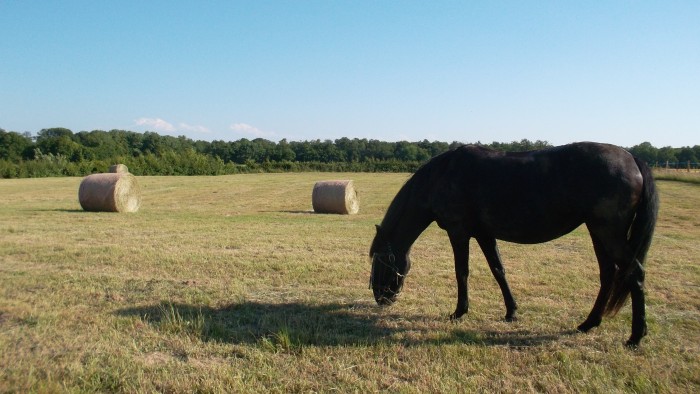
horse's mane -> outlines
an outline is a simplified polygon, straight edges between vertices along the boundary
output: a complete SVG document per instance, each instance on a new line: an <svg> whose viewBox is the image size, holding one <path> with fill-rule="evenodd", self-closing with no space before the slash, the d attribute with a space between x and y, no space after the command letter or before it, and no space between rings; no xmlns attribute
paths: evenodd
<svg viewBox="0 0 700 394"><path fill-rule="evenodd" d="M429 186L428 182L433 178L433 174L437 171L443 171L446 167L450 159L460 147L446 151L432 158L420 166L406 181L392 201L388 208L380 227L390 229L392 229L403 213L403 209L413 193L415 189Z"/></svg>
<svg viewBox="0 0 700 394"><path fill-rule="evenodd" d="M400 214L413 189L413 183L416 172L408 178L394 198L387 209L387 211L380 225L381 228L389 229L394 227L394 225L398 220Z"/></svg>

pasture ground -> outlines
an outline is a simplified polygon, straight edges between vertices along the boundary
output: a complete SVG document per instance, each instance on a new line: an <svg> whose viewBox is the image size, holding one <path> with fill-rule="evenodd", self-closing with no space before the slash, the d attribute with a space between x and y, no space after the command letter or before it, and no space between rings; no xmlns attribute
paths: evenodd
<svg viewBox="0 0 700 394"><path fill-rule="evenodd" d="M82 212L77 197L80 178L0 180L0 392L557 392L700 392L700 185L667 181L658 182L662 203L657 232L647 262L647 298L649 334L635 352L622 346L630 333L630 305L586 335L573 330L587 316L596 294L598 269L585 226L557 240L541 245L499 244L510 283L520 308L518 322L505 323L502 296L476 243L472 241L469 314L456 323L447 321L456 301L453 264L447 236L433 224L418 240L412 251L413 266L399 301L389 308L376 307L368 286L370 265L367 253L376 225L408 174L305 173L240 175L212 177L139 177L144 202L136 214ZM352 216L310 214L313 183L325 179L354 179L361 201L360 214Z"/></svg>

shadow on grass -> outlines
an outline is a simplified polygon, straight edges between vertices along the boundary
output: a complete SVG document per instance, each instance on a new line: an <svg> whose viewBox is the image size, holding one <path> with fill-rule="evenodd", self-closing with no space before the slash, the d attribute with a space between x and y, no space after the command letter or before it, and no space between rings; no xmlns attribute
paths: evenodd
<svg viewBox="0 0 700 394"><path fill-rule="evenodd" d="M74 213L91 213L91 212L83 210L84 209L74 209L58 208L55 208L51 209L24 209L24 211L31 212L55 212Z"/></svg>
<svg viewBox="0 0 700 394"><path fill-rule="evenodd" d="M297 303L274 304L257 302L243 302L220 308L214 308L164 302L152 306L123 309L116 312L118 316L138 317L156 329L178 335L194 336L204 341L213 341L240 344L255 344L266 343L272 346L290 347L297 346L337 346L370 345L384 343L401 343L406 345L439 344L470 344L480 346L499 346L528 347L537 346L556 341L576 331L569 331L552 334L533 333L528 331L485 332L456 328L449 331L438 332L419 322L426 321L426 316L410 316L393 314L385 308L363 305L359 306L335 303L316 305Z"/></svg>

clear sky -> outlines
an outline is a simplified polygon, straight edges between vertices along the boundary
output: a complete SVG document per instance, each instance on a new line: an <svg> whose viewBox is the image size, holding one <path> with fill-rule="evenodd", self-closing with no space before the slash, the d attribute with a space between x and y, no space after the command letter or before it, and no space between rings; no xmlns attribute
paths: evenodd
<svg viewBox="0 0 700 394"><path fill-rule="evenodd" d="M301 0L295 1L59 0L0 0L0 129L35 133L46 127L67 127L75 132L118 129L148 131L203 140L254 138L299 140L349 138L420 141L505 142L522 139L545 140L555 145L584 140L607 142L629 147L647 141L657 147L700 145L700 1L361 1Z"/></svg>

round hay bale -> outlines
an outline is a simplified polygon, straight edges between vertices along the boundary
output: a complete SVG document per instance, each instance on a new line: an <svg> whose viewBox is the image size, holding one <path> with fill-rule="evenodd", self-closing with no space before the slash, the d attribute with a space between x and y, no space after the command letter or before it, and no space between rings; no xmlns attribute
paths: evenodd
<svg viewBox="0 0 700 394"><path fill-rule="evenodd" d="M116 164L109 167L109 173L128 173L129 171L127 166L123 164Z"/></svg>
<svg viewBox="0 0 700 394"><path fill-rule="evenodd" d="M312 196L312 203L315 213L355 214L359 212L359 200L352 180L329 180L327 181L319 181L314 186Z"/></svg>
<svg viewBox="0 0 700 394"><path fill-rule="evenodd" d="M104 173L100 174L93 174L84 178L79 187L79 201L82 208L87 211L124 212L135 212L139 209L141 201L141 194L135 176L129 173Z"/></svg>

